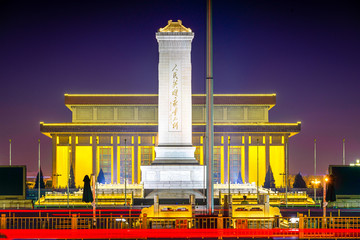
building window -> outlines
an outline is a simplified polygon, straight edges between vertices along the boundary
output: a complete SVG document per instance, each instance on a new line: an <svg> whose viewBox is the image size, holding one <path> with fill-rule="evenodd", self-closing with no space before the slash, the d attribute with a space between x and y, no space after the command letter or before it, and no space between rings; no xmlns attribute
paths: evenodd
<svg viewBox="0 0 360 240"><path fill-rule="evenodd" d="M242 175L243 173L241 171L242 168L241 163L242 162L241 155L241 148L239 147L230 147L230 182L233 183L242 183Z"/></svg>
<svg viewBox="0 0 360 240"><path fill-rule="evenodd" d="M204 107L198 106L193 106L192 109L192 121L195 122L203 122L204 120Z"/></svg>
<svg viewBox="0 0 360 240"><path fill-rule="evenodd" d="M153 147L149 146L150 147L143 147L139 148L141 149L141 165L144 166L151 165L151 163L153 160Z"/></svg>
<svg viewBox="0 0 360 240"><path fill-rule="evenodd" d="M156 111L155 107L139 107L138 110L138 119L141 120L151 120L155 121L156 119Z"/></svg>
<svg viewBox="0 0 360 240"><path fill-rule="evenodd" d="M214 180L213 178L214 183L221 183L221 146L214 146L213 153L214 158L213 160L214 164L213 166Z"/></svg>
<svg viewBox="0 0 360 240"><path fill-rule="evenodd" d="M266 107L249 107L248 110L248 120L265 120L265 115Z"/></svg>
<svg viewBox="0 0 360 240"><path fill-rule="evenodd" d="M125 177L126 179L126 183L132 183L132 159L132 147L128 147L122 146L120 148L120 183L123 184L125 183Z"/></svg>
<svg viewBox="0 0 360 240"><path fill-rule="evenodd" d="M234 107L227 107L227 120L235 120L239 121L240 120L244 120L244 107L232 106Z"/></svg>
<svg viewBox="0 0 360 240"><path fill-rule="evenodd" d="M214 107L214 115L213 113L214 117L214 120L223 120L223 114L224 116L223 111L223 107Z"/></svg>
<svg viewBox="0 0 360 240"><path fill-rule="evenodd" d="M135 108L133 107L119 107L117 108L118 112L118 120L135 120Z"/></svg>
<svg viewBox="0 0 360 240"><path fill-rule="evenodd" d="M99 150L99 169L103 171L105 179L105 182L110 185L112 178L111 164L112 160L112 148L110 147L100 147Z"/></svg>
<svg viewBox="0 0 360 240"><path fill-rule="evenodd" d="M75 107L76 111L75 110L76 114L76 120L93 120L93 108L91 107Z"/></svg>
<svg viewBox="0 0 360 240"><path fill-rule="evenodd" d="M114 108L112 107L98 107L97 110L97 120L114 120Z"/></svg>

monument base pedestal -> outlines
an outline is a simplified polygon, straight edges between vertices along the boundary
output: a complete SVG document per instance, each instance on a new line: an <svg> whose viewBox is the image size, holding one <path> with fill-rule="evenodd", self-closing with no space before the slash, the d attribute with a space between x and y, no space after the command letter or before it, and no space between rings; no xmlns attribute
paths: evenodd
<svg viewBox="0 0 360 240"><path fill-rule="evenodd" d="M179 189L204 189L206 182L206 167L201 165L177 165L161 165L141 166L142 180L145 189L154 189L152 190L161 189Z"/></svg>
<svg viewBox="0 0 360 240"><path fill-rule="evenodd" d="M149 190L145 192L145 198L148 199L153 199L156 194L160 199L165 200L163 199L169 200L173 199L178 200L184 199L188 201L190 197L190 195L194 195L195 199L203 199L205 198L205 194L203 188L202 190L184 189L175 189L169 190L163 189L160 189L156 190Z"/></svg>
<svg viewBox="0 0 360 240"><path fill-rule="evenodd" d="M198 161L195 159L194 154L196 147L188 146L184 146L180 145L176 146L163 145L161 146L155 147L156 157L152 164L153 165L157 165L161 164L168 165L199 165Z"/></svg>

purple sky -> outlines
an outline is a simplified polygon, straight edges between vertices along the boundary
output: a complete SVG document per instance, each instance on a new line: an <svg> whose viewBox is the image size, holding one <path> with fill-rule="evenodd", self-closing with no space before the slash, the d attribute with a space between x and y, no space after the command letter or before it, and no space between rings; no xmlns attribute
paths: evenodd
<svg viewBox="0 0 360 240"><path fill-rule="evenodd" d="M71 111L64 106L64 93L157 93L157 73L158 55L155 34L158 28L165 26L169 19L181 19L186 27L190 27L195 33L192 49L193 93L205 93L205 1L79 1L62 0L58 1L0 1L0 76L1 84L0 107L0 164L8 164L9 154L8 138L13 138L13 164L26 164L30 173L37 170L37 138L42 140L41 157L45 174L51 174L51 140L39 132L39 122L71 122ZM346 137L346 161L351 162L360 157L360 69L360 4L355 1L267 1L226 1L214 0L213 11L214 53L214 93L277 93L277 104L270 112L270 122L302 122L302 132L290 139L290 173L301 172L306 175L313 173L313 139L318 138L318 173L325 173L328 164L342 164L342 138Z"/></svg>

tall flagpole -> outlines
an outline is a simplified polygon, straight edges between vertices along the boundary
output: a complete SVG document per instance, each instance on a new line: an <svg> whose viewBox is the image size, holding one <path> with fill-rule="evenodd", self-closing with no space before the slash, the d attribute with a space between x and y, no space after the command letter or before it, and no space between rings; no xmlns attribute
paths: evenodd
<svg viewBox="0 0 360 240"><path fill-rule="evenodd" d="M343 165L347 164L345 162L345 138L343 138Z"/></svg>
<svg viewBox="0 0 360 240"><path fill-rule="evenodd" d="M41 175L40 173L41 169L40 154L40 139L38 139L38 196L39 206L40 204L40 192L41 186L40 182L41 184L40 179Z"/></svg>
<svg viewBox="0 0 360 240"><path fill-rule="evenodd" d="M286 138L285 143L285 181L286 179L285 186L285 202L287 208L288 205L288 168L289 170L288 163L288 138Z"/></svg>
<svg viewBox="0 0 360 240"><path fill-rule="evenodd" d="M71 157L70 152L70 148L71 136L69 136L68 145L68 158L67 165L68 163L67 172L67 206L69 209L69 196L70 174L70 159Z"/></svg>
<svg viewBox="0 0 360 240"><path fill-rule="evenodd" d="M207 209L209 214L214 214L214 209L213 172L213 150L214 140L213 117L213 63L212 40L212 0L207 0L207 26L206 46L206 124L206 141L207 179Z"/></svg>
<svg viewBox="0 0 360 240"><path fill-rule="evenodd" d="M207 164L206 165L207 160L206 155L205 153L205 161L203 158L203 203L205 203L206 193L207 190L206 185L206 174L205 167ZM207 144L206 137L205 135L203 138L204 139L205 139L204 149L203 151L206 153L207 152L206 147L206 142Z"/></svg>
<svg viewBox="0 0 360 240"><path fill-rule="evenodd" d="M231 158L230 160L231 155L230 154L231 148L230 143L231 145L231 138L232 137L228 136L228 202L230 205L231 199L230 201L231 197L230 198L231 194L231 185L230 170L230 162Z"/></svg>
<svg viewBox="0 0 360 240"><path fill-rule="evenodd" d="M12 165L11 152L11 145L12 141L13 140L9 139L9 165L11 166Z"/></svg>

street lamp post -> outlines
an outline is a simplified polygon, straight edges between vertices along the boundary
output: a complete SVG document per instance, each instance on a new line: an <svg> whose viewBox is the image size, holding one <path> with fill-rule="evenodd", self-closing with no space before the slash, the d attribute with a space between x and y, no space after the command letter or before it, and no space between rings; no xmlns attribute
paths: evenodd
<svg viewBox="0 0 360 240"><path fill-rule="evenodd" d="M40 178L41 174L40 173L41 169L40 154L40 139L38 139L38 196L39 206L40 204L40 194L41 196L40 192L41 186L40 182Z"/></svg>
<svg viewBox="0 0 360 240"><path fill-rule="evenodd" d="M327 176L324 176L323 183L324 187L323 185L323 216L325 219L326 215L326 204L327 206L326 197L326 184L328 180Z"/></svg>
<svg viewBox="0 0 360 240"><path fill-rule="evenodd" d="M259 138L257 138L257 202L259 202Z"/></svg>
<svg viewBox="0 0 360 240"><path fill-rule="evenodd" d="M95 169L96 164L93 168L92 181L92 189L93 201L91 205L92 205L93 209L93 223L94 229L96 226L96 214L97 196L97 192L96 175L96 171L100 169ZM95 151L98 151L98 144L99 146L98 138L99 137L95 136L96 145L95 146ZM94 155L93 156L93 163L95 159L96 161L96 154ZM96 153L99 154L99 163L100 161L100 155L98 152ZM94 152L94 149L93 150Z"/></svg>
<svg viewBox="0 0 360 240"><path fill-rule="evenodd" d="M127 196L126 190L128 189L126 189L127 185L126 187L127 173L126 164L127 164L126 160L127 152L126 143L126 139L124 140L125 142L125 151L124 166L124 176L125 174L124 181L124 187L125 201L124 205L126 206Z"/></svg>
<svg viewBox="0 0 360 240"><path fill-rule="evenodd" d="M70 149L70 142L71 136L69 136L68 143L68 160L67 175L68 179L67 180L67 206L69 209L69 192L70 176L70 156L71 158Z"/></svg>
<svg viewBox="0 0 360 240"><path fill-rule="evenodd" d="M95 176L95 181L96 179L95 184L95 204L98 205L98 185L99 185L97 181L98 181L98 180L96 176L97 175L93 175ZM99 136L96 136L96 144L97 150L99 155L98 156L99 165L100 166L100 147L98 147L99 143ZM98 173L99 171L100 173L101 166L100 168L99 166Z"/></svg>
<svg viewBox="0 0 360 240"><path fill-rule="evenodd" d="M93 210L93 225L95 228L96 224L96 193L97 195L96 188L96 178L95 174L92 174L92 181L93 193L92 191L93 196L93 200L92 204Z"/></svg>
<svg viewBox="0 0 360 240"><path fill-rule="evenodd" d="M322 182L320 181L319 180L315 178L313 181L310 182L313 184L314 188L314 197L315 207L316 205L316 197L317 185Z"/></svg>
<svg viewBox="0 0 360 240"><path fill-rule="evenodd" d="M285 144L285 182L286 180L285 187L285 202L287 208L288 205L288 200L287 196L288 190L288 140L286 137Z"/></svg>
<svg viewBox="0 0 360 240"><path fill-rule="evenodd" d="M203 203L205 203L206 195L206 170L205 172L206 168L205 170L206 162L207 162L205 158L205 162L203 159ZM207 139L206 141L206 135L204 135L203 140L205 140L205 144L203 144L204 148L203 152L207 153L205 152L207 152L206 149L207 144L206 146Z"/></svg>
<svg viewBox="0 0 360 240"><path fill-rule="evenodd" d="M316 180L316 139L314 139L314 177ZM314 192L314 196L315 206L316 204L316 186L315 184Z"/></svg>
<svg viewBox="0 0 360 240"><path fill-rule="evenodd" d="M230 201L231 197L230 196L231 192L230 177L230 143L231 139L229 135L228 137L228 202L230 205L231 199Z"/></svg>

